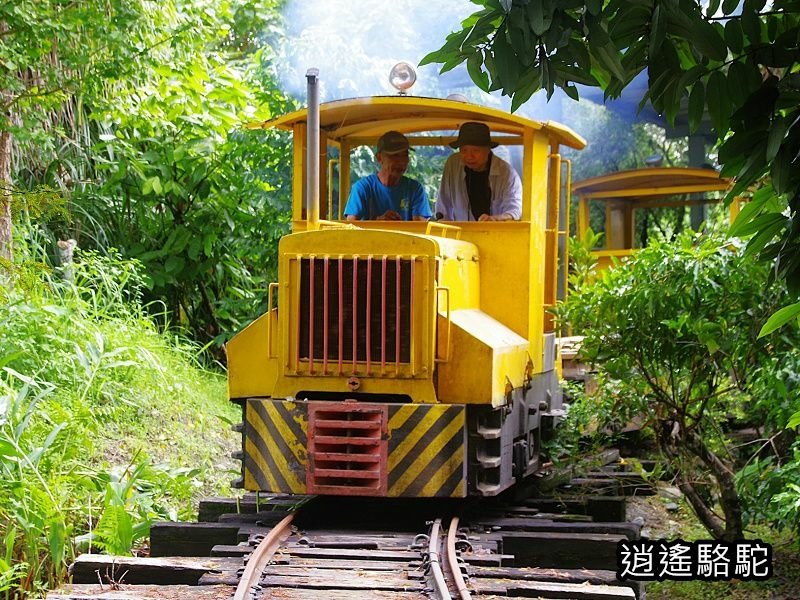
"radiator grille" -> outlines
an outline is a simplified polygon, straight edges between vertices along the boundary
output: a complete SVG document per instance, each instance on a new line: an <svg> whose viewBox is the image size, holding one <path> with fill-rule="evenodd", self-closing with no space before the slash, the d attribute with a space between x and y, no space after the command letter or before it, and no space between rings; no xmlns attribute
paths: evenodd
<svg viewBox="0 0 800 600"><path fill-rule="evenodd" d="M309 404L308 448L309 466L307 473L307 492L314 494L384 495L386 491L387 440L386 435L388 407L379 405L366 405L354 402L337 403L313 402Z"/></svg>
<svg viewBox="0 0 800 600"><path fill-rule="evenodd" d="M383 256L379 257L349 258L305 257L299 259L300 288L299 293L297 361L308 360L309 372L321 371L327 373L331 364L336 363L340 374L344 365L351 364L354 372L358 363L366 363L368 373L374 364L380 364L382 369L388 364L409 363L411 356L411 304L414 274L414 260Z"/></svg>

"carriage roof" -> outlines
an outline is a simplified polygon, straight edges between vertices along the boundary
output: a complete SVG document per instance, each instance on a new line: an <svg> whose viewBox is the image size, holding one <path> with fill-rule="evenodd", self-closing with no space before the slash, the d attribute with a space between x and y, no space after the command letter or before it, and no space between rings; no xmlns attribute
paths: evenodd
<svg viewBox="0 0 800 600"><path fill-rule="evenodd" d="M699 192L724 191L730 187L731 180L723 177L714 169L688 167L653 167L624 170L586 179L573 183L571 191L581 197L596 200L611 200L626 199L632 201L645 200L661 197Z"/></svg>
<svg viewBox="0 0 800 600"><path fill-rule="evenodd" d="M570 128L551 121L541 122L494 108L455 100L410 96L375 96L370 97L331 101L320 104L320 126L329 141L355 146L360 143L371 143L388 130L396 130L410 136L413 146L415 133L439 131L455 131L465 121L479 121L487 124L495 135L521 136L526 132L541 132L548 136L552 142L581 150L587 142ZM259 124L266 129L272 127L289 130L308 119L305 108Z"/></svg>

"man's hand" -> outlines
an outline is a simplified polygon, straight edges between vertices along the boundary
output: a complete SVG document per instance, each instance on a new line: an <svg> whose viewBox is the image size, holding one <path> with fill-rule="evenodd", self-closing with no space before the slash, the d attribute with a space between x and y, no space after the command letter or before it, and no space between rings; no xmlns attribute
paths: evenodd
<svg viewBox="0 0 800 600"><path fill-rule="evenodd" d="M394 210L387 210L383 215L379 216L376 220L402 220L402 216Z"/></svg>

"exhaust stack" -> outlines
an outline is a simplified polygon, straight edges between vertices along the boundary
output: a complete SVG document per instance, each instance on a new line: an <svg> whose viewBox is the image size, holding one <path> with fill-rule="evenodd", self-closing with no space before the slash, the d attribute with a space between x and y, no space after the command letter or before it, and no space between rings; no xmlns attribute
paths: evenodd
<svg viewBox="0 0 800 600"><path fill-rule="evenodd" d="M309 68L306 73L307 81L307 100L308 104L307 115L307 161L306 170L307 174L306 187L306 216L309 230L318 228L319 216L319 197L320 175L319 171L320 143L319 96L318 84L319 68Z"/></svg>

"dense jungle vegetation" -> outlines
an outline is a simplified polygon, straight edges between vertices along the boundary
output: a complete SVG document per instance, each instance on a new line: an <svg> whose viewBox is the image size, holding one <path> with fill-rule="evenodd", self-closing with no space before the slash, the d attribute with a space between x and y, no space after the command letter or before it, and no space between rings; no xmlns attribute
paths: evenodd
<svg viewBox="0 0 800 600"><path fill-rule="evenodd" d="M288 230L291 177L289 140L275 131L245 131L242 124L290 111L303 103L281 88L277 74L286 45L285 0L116 0L105 1L21 0L0 5L0 570L0 593L7 598L35 597L64 578L72 556L88 549L120 554L146 551L149 524L155 519L191 519L198 495L225 492L237 466L227 459L235 440L228 427L240 417L225 397L223 342L264 310L267 282L275 280L277 241ZM590 453L589 431L599 432L596 443L613 439L626 416L647 412L651 437L672 460L674 478L708 530L698 535L724 537L768 531L795 544L800 520L800 361L795 324L758 337L770 314L794 301L777 271L756 257L796 216L773 191L791 189L796 179L757 161L747 174L766 175L752 188L754 208L733 233L752 241L745 249L721 221L701 238L688 231L688 214L671 211L651 224L652 247L604 277L594 273L587 247L574 247L572 301L558 310L565 325L586 334L585 355L598 364L598 392L578 398L553 452ZM670 139L654 124L630 126L603 108L586 102L575 109L575 128L590 142L587 151L574 155L573 180L643 164L646 157L660 153L668 165L685 165L686 141ZM798 130L795 108L774 102L779 133L792 143ZM434 191L438 170L420 157L410 167ZM756 427L757 439L741 447L730 434L734 423ZM782 138L772 133L758 158L783 158ZM725 144L711 151L709 161L739 156ZM487 1L491 12L530 3ZM766 257L787 256L791 243ZM487 18L480 33L501 22ZM369 170L372 158L365 150L362 167ZM703 90L715 89L706 73ZM780 67L796 78L795 65ZM765 36L774 28L763 16Z"/></svg>

